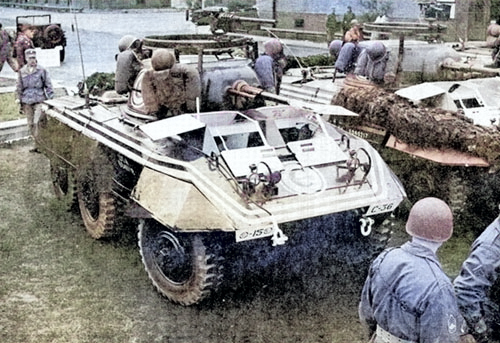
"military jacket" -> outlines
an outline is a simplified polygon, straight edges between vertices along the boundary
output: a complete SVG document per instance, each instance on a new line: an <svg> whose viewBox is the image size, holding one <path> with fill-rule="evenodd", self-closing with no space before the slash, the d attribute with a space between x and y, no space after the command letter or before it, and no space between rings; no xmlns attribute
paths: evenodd
<svg viewBox="0 0 500 343"><path fill-rule="evenodd" d="M480 236L476 239L471 248L470 254L463 264L459 275L454 282L458 304L462 312L470 327L474 327L474 324L483 319L485 303L492 303L489 308L496 308L496 316L500 315L499 307L500 303L500 298L498 295L500 291L500 282L499 278L500 274L500 219L498 218L490 224Z"/></svg>
<svg viewBox="0 0 500 343"><path fill-rule="evenodd" d="M30 71L27 64L19 70L16 88L18 98L22 104L32 104L39 103L45 100L52 98L54 94L51 81L47 71L42 66L37 66L34 70Z"/></svg>
<svg viewBox="0 0 500 343"><path fill-rule="evenodd" d="M459 312L452 284L441 268L436 256L430 249L413 242L408 242L399 248L384 251L372 264L362 292L361 300L359 306L359 314L361 322L374 330L377 324L390 333L399 338L415 342L445 342L450 343L457 342L462 333L463 319Z"/></svg>

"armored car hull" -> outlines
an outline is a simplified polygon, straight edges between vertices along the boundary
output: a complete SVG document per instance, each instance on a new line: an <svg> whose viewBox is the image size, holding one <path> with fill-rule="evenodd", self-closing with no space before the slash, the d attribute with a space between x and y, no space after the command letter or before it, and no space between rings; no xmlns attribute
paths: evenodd
<svg viewBox="0 0 500 343"><path fill-rule="evenodd" d="M136 223L139 231L139 247L148 275L158 290L172 301L184 305L196 304L218 289L223 280L225 261L232 258L228 246L244 247L249 240L266 247L270 251L287 245L293 236L311 229L311 221L321 221L320 231L326 236L346 232L364 244L362 249L352 246L353 256L361 260L368 260L384 246L391 232L382 224L406 196L403 187L375 150L364 140L350 134L323 120L320 114L295 106L279 105L227 110L228 104L241 102L234 99L216 111L185 113L163 119L153 119L132 113L129 99L104 97L90 103L80 96L68 96L46 101L46 121L42 123L37 143L50 160L54 188L60 200L70 208L77 204L87 231L96 239L112 236L124 229L126 222ZM212 69L205 63L200 80L206 80ZM229 97L241 97L243 86L238 91L225 89Z"/></svg>

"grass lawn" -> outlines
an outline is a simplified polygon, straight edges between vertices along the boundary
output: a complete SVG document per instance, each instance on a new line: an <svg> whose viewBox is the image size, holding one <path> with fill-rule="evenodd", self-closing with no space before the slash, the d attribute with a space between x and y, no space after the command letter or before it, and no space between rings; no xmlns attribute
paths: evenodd
<svg viewBox="0 0 500 343"><path fill-rule="evenodd" d="M25 117L19 113L19 105L15 101L15 97L14 93L0 93L0 122L14 120L19 119Z"/></svg>

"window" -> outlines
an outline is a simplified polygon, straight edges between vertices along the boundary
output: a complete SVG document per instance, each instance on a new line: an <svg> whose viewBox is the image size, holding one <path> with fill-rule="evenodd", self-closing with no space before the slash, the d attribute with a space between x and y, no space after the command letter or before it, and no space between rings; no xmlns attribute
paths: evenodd
<svg viewBox="0 0 500 343"><path fill-rule="evenodd" d="M295 27L298 28L303 28L304 26L304 19L300 18L302 19L295 19Z"/></svg>

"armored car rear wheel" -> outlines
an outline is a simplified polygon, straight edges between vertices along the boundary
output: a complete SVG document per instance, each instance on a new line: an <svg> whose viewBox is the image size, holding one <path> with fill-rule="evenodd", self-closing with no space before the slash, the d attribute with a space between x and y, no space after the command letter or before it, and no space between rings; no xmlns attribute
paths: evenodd
<svg viewBox="0 0 500 343"><path fill-rule="evenodd" d="M54 192L62 207L68 211L76 209L77 199L76 183L75 178L73 171L61 162L54 160L50 160L50 170L53 187Z"/></svg>
<svg viewBox="0 0 500 343"><path fill-rule="evenodd" d="M220 260L215 251L209 251L210 247L204 243L202 236L198 234L190 234L182 235L174 233L164 226L153 220L144 220L139 225L139 245L143 263L150 279L159 292L173 302L186 306L195 304L201 301L216 290L222 278L222 274Z"/></svg>
<svg viewBox="0 0 500 343"><path fill-rule="evenodd" d="M111 162L104 152L99 151L93 160L89 162L87 166L80 170L77 179L78 204L83 222L87 231L93 238L98 239L112 236L115 232L118 205L116 197L113 192L113 184L114 170Z"/></svg>

